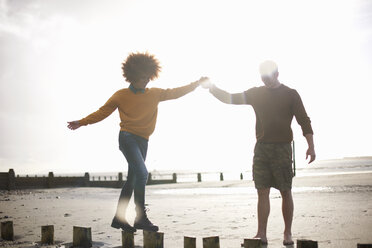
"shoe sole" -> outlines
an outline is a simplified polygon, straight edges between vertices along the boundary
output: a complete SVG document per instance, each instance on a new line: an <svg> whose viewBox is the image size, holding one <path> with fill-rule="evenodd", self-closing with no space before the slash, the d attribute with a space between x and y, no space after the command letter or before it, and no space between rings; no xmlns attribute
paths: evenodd
<svg viewBox="0 0 372 248"><path fill-rule="evenodd" d="M133 233L137 231L136 228L131 227L127 227L119 225L112 224L111 227L115 228L116 229L122 229L123 231L132 232L133 232Z"/></svg>
<svg viewBox="0 0 372 248"><path fill-rule="evenodd" d="M138 226L134 226L134 228L143 230L148 231L156 232L160 229L157 227L150 228L148 227Z"/></svg>

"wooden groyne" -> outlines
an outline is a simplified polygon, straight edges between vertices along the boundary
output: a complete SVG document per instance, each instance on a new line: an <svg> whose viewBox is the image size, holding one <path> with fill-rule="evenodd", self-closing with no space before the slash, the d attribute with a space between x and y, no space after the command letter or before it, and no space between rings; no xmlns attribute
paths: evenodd
<svg viewBox="0 0 372 248"><path fill-rule="evenodd" d="M95 187L118 188L122 188L125 183L122 172L120 172L115 176L92 176L87 172L82 176L55 176L53 172L49 172L47 176L28 176L30 175L22 176L16 175L14 170L11 169L7 172L0 172L0 190L34 189L52 188L73 187ZM154 175L149 173L147 184L149 185L160 184L166 184L177 183L179 175L175 173L165 175ZM191 173L186 175L193 181L198 182L202 182L204 178L203 177L212 173ZM224 181L224 174L218 172L219 178L216 174L216 180ZM243 173L240 173L240 180L243 180Z"/></svg>
<svg viewBox="0 0 372 248"><path fill-rule="evenodd" d="M72 246L66 246L69 247L92 247L94 243L92 239L92 229L89 227L85 227L73 226L73 237ZM164 241L165 233L159 232L143 231L143 248L164 248ZM54 245L54 225L41 226L41 241L35 241L41 243L41 245ZM13 225L12 221L1 222L1 238L5 241L14 241ZM139 246L135 246L134 237L134 233L122 231L122 248L134 248ZM203 237L202 240L203 248L221 248L219 236ZM241 245L244 248L263 248L268 246L263 244L260 239L243 239ZM299 239L296 242L296 248L318 248L318 241ZM196 248L196 238L192 237L184 236L184 248ZM355 248L372 248L372 244L365 244L357 243Z"/></svg>

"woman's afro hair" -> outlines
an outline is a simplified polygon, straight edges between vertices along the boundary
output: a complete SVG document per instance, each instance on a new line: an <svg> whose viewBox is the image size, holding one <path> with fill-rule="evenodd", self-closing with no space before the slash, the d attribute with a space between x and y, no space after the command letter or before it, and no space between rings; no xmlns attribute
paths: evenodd
<svg viewBox="0 0 372 248"><path fill-rule="evenodd" d="M138 53L131 53L127 58L122 64L123 75L126 81L132 83L138 81L140 78L147 77L151 80L157 79L159 73L161 69L159 62L154 56L146 52L142 53L136 52Z"/></svg>

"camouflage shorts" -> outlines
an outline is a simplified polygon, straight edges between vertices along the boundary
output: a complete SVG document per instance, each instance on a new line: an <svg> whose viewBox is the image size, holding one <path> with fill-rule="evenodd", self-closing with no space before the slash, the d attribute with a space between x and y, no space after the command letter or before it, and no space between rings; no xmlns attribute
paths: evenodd
<svg viewBox="0 0 372 248"><path fill-rule="evenodd" d="M253 167L252 171L256 189L260 189L273 187L279 190L288 190L292 188L292 180L293 176L292 163L292 149L290 143L281 143L277 144L271 143L257 143L254 150Z"/></svg>

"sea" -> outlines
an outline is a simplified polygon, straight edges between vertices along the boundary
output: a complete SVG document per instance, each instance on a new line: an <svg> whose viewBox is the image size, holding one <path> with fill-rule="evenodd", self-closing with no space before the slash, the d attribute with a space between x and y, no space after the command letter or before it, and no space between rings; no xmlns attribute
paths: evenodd
<svg viewBox="0 0 372 248"><path fill-rule="evenodd" d="M237 186L221 187L214 183L210 184L203 184L203 187L197 187L198 180L205 182L212 182L242 180L252 180L252 174L251 170L239 171L210 171L176 170L172 171L166 170L155 170L150 171L152 180L171 180L176 173L177 183L185 183L190 186L180 187L163 187L154 191L153 194L194 195L237 195L244 194L255 195L256 191L254 187L239 187ZM372 156L367 157L358 157L324 160L319 160L309 164L301 164L294 167L295 177L326 176L331 175L365 173L372 173ZM89 172L90 180L97 181L117 181L119 172ZM292 192L309 192L328 191L332 192L333 189L326 187L293 187ZM73 173L57 174L56 172L55 177L62 176L84 176L85 173ZM49 175L27 175L29 176L44 177ZM122 171L123 178L125 181L126 175L126 171ZM273 194L278 196L280 192L274 192ZM242 166L242 168L247 168L247 166Z"/></svg>
<svg viewBox="0 0 372 248"><path fill-rule="evenodd" d="M302 164L296 165L296 162L293 169L296 177L318 176L325 175L347 174L358 173L368 173L372 172L372 156L365 157L354 157L337 159L321 160L316 161L310 164ZM238 171L239 170L209 171L183 170L155 170L149 171L153 180L163 180L172 179L175 173L177 177L177 182L197 182L199 178L203 181L220 181L221 179L226 180L239 180L243 179L252 180L252 173L248 166L243 165L244 170ZM89 172L90 180L95 180L114 181L118 180L118 176L119 172ZM84 172L80 173L55 173L54 176L84 176ZM49 175L28 175L29 176L44 177ZM122 171L124 181L126 177L126 171ZM19 175L22 176L27 176L25 175Z"/></svg>

